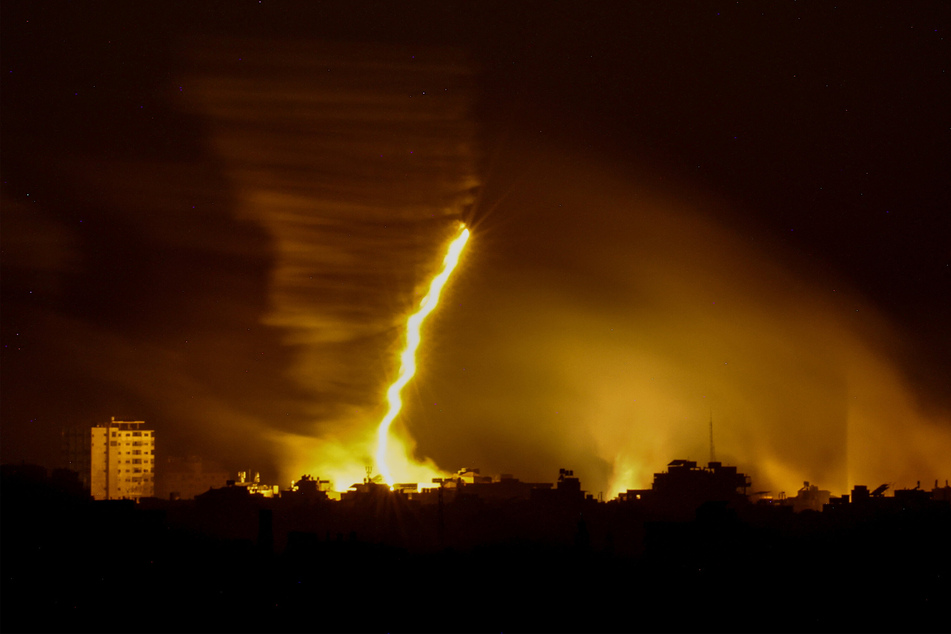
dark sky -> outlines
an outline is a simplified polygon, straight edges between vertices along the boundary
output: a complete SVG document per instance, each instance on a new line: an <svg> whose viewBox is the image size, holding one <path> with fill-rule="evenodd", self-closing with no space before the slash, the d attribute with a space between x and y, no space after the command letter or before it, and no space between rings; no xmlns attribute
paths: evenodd
<svg viewBox="0 0 951 634"><path fill-rule="evenodd" d="M120 418L145 419L158 431L160 455L197 454L231 469L249 468L282 483L305 472L344 480L370 462L366 441L385 409L385 388L396 375L405 319L418 303L460 218L474 234L441 304L424 328L419 373L405 392L406 408L396 427L417 455L450 472L466 466L551 482L558 467L573 467L589 490L609 492L643 485L672 458L708 458L708 423L714 418L717 456L753 475L755 489L794 489L807 479L839 493L854 483L912 485L951 473L951 92L948 3L654 2L304 3L39 3L4 0L2 10L2 226L2 460L59 464L59 428Z"/></svg>

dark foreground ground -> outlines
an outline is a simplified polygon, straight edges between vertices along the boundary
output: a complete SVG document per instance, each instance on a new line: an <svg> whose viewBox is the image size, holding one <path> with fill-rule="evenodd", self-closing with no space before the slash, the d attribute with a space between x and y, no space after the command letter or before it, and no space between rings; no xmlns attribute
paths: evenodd
<svg viewBox="0 0 951 634"><path fill-rule="evenodd" d="M951 511L946 503L862 513L785 513L707 504L686 521L663 521L621 504L488 504L474 499L420 508L390 494L347 506L342 502L274 503L223 500L212 504L150 500L137 504L88 501L49 482L6 475L2 491L2 631L79 632L185 631L189 632L390 631L947 631L951 589Z"/></svg>

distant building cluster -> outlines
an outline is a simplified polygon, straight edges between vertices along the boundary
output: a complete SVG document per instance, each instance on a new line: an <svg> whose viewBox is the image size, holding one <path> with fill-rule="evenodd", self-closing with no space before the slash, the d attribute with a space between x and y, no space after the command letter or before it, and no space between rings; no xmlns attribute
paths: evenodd
<svg viewBox="0 0 951 634"><path fill-rule="evenodd" d="M155 456L155 430L145 428L145 421L112 420L89 428L64 429L63 436L68 469L77 473L82 487L96 500L159 498L170 500L197 498L206 502L249 499L326 500L338 499L345 503L392 494L423 507L475 500L486 503L528 502L554 504L595 504L605 502L582 490L580 481L569 468L560 470L557 482L523 482L509 473L495 477L481 475L479 469L463 468L450 477L437 478L421 487L416 483L400 483L389 488L369 476L340 494L331 491L329 481L304 475L287 489L261 483L260 474L242 471L232 480L226 471L195 456L166 458L159 473ZM733 507L776 508L798 513L803 511L838 512L857 505L898 506L951 501L951 487L935 485L933 490L901 489L886 497L886 483L872 490L860 484L849 493L838 497L808 482L791 498L782 493L775 497L766 492L749 493L751 479L734 467L712 460L704 467L693 460L672 460L665 471L656 473L650 489L630 489L620 494L612 503L629 506L654 517L675 520L689 520L702 505L713 502Z"/></svg>
<svg viewBox="0 0 951 634"><path fill-rule="evenodd" d="M736 510L798 513L806 511L843 513L845 509L887 510L951 502L951 485L939 486L937 480L931 492L920 488L895 490L892 496L884 496L889 485L882 485L871 491L864 485L857 485L850 495L835 496L808 482L793 496L769 496L766 492L748 493L751 483L750 478L735 468L713 460L704 467L694 461L674 460L667 465L667 470L655 474L652 488L628 490L606 504L630 508L642 517L671 521L691 521L699 508L712 504ZM451 477L433 479L432 486L421 487L416 483L402 483L389 487L369 477L339 494L330 490L329 481L305 475L286 489L260 483L259 475L248 481L246 473L195 496L202 503L214 503L265 500L293 505L305 501L339 501L343 506L382 502L386 498L395 496L417 507L472 503L495 505L527 504L580 509L602 506L605 502L582 490L580 481L571 469L560 469L557 482L523 482L509 473L496 477L481 475L479 469L463 468Z"/></svg>

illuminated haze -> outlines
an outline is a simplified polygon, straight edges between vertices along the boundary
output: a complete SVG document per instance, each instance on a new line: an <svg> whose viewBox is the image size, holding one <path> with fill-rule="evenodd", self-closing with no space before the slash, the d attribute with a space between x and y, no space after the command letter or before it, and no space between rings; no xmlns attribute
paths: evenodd
<svg viewBox="0 0 951 634"><path fill-rule="evenodd" d="M788 8L836 27L808 41L786 19L737 5L729 27L699 11L693 24L623 2L606 14L543 12L528 31L498 19L497 7L458 18L434 12L421 40L460 47L416 45L414 31L396 38L386 14L362 30L347 12L328 17L321 8L299 9L312 22L290 29L293 15L262 4L248 10L270 16L271 35L219 37L217 13L183 37L175 20L121 34L85 7L40 15L30 3L4 5L23 14L4 20L3 285L3 460L53 463L59 426L129 417L155 425L160 456L194 454L284 485L303 474L332 479L339 490L364 477L404 342L406 318L418 307L461 220L473 231L464 256L423 330L414 376L393 430L426 473L470 467L550 483L560 467L572 468L591 493L643 486L673 458L708 459L708 420L714 420L717 457L752 475L755 490L794 491L806 479L839 494L853 484L908 486L948 478L951 434L940 323L946 254L932 216L947 197L922 149L940 142L923 113L947 102L921 78L935 69L927 32L894 26L895 43L848 19L833 24L820 9ZM784 196L816 206L792 217ZM913 61L886 65L902 43ZM859 49L869 65L838 53ZM132 8L114 19L139 24ZM856 11L885 29L893 22ZM874 136L895 129L901 142Z"/></svg>
<svg viewBox="0 0 951 634"><path fill-rule="evenodd" d="M724 213L716 199L688 203L649 190L593 161L543 151L520 163L533 165L538 174L505 201L485 224L485 236L477 231L466 275L465 300L446 310L441 319L455 324L438 335L449 351L422 368L418 383L427 388L412 415L426 421L418 435L420 446L435 455L440 446L455 464L462 461L550 480L553 465L572 466L591 490L610 492L649 485L653 474L675 457L707 461L709 416L714 420L717 458L751 473L757 490L796 490L805 479L837 491L878 479L892 483L937 478L946 470L951 441L947 417L922 412L888 355L900 338L874 310L830 272L818 272L822 286L805 280L793 255L755 236L739 236L714 222L713 213Z"/></svg>
<svg viewBox="0 0 951 634"><path fill-rule="evenodd" d="M569 156L557 147L525 149L513 143L502 149L511 155L495 173L511 186L498 203L477 205L472 250L422 340L419 374L403 395L406 405L399 422L418 443L417 456L450 471L465 466L550 481L559 466L573 467L589 489L612 495L625 488L649 486L651 475L673 458L708 459L708 420L713 416L718 458L752 473L757 490L794 490L806 479L836 490L878 478L900 482L940 476L951 448L947 421L922 415L886 353L895 340L887 322L832 273L811 284L797 274L794 258L761 239L736 235L713 220L722 203L716 199L684 201L639 182L637 173L612 172L591 157ZM283 480L307 471L336 480L359 479L384 402L385 387L396 374L403 324L435 272L454 223L474 201L476 150L470 112L471 72L463 59L432 52L415 56L399 48L339 49L247 55L239 78L198 77L199 106L214 123L214 142L240 195L239 213L263 225L276 245L265 324L279 327L295 361L286 373L310 396L306 419L290 426L265 420L262 434L284 447L279 460ZM296 70L269 81L270 64Z"/></svg>
<svg viewBox="0 0 951 634"><path fill-rule="evenodd" d="M269 308L264 321L283 330L282 344L293 350L293 363L286 375L311 396L301 419L288 426L266 422L265 436L282 446L281 477L285 481L306 471L332 480L341 491L364 475L364 465L373 467L376 424L385 411L385 384L395 379L406 317L417 308L440 264L445 246L471 201L477 182L474 172L474 129L469 112L472 73L462 61L442 51L351 45L304 45L277 50L257 42L216 47L202 67L213 69L209 75L195 78L199 107L214 123L214 146L224 159L240 199L239 213L260 223L271 238L276 256L269 282ZM216 75L226 69L239 54L244 64L237 75Z"/></svg>

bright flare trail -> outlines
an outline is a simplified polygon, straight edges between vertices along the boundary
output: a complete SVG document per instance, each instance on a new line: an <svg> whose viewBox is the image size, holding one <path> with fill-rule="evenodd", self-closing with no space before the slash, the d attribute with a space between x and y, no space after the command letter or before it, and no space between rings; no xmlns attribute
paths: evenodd
<svg viewBox="0 0 951 634"><path fill-rule="evenodd" d="M423 321L437 305L441 291L457 264L462 251L469 237L469 230L460 222L460 233L451 243L443 262L443 269L431 282L428 293L421 302L419 310L410 317L407 324L406 346L401 354L401 364L398 379L388 388L387 397L390 407L379 426L376 459L377 468L387 484L392 486L394 481L386 461L386 455L390 426L402 407L401 390L416 373L415 355L421 339L420 331Z"/></svg>

